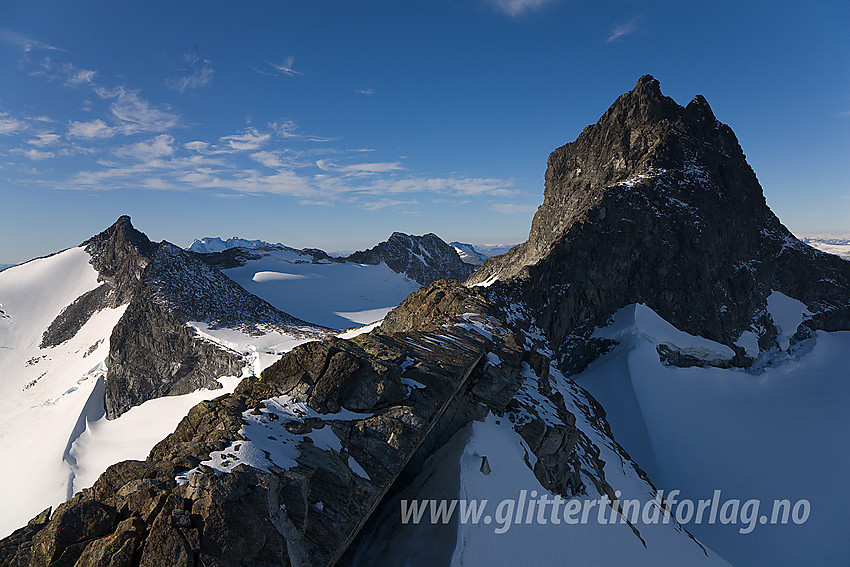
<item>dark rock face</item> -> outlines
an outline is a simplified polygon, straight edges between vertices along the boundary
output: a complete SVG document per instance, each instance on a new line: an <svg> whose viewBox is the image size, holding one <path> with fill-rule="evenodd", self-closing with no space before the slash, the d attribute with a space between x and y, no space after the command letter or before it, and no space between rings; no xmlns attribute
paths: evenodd
<svg viewBox="0 0 850 567"><path fill-rule="evenodd" d="M149 400L164 396L185 394L201 388L217 389L221 387L217 379L222 376L241 375L244 362L239 353L225 351L220 347L199 339L179 316L157 303L146 291L136 295L114 329L111 338L104 403L108 419L114 419L133 407Z"/></svg>
<svg viewBox="0 0 850 567"><path fill-rule="evenodd" d="M413 236L395 231L386 242L385 241L368 250L354 253L347 257L347 261L366 264L378 264L384 261L389 268L398 273L403 273L421 285L427 285L441 279L454 279L463 282L472 272L474 267L463 262L455 250L436 235L430 233L423 236Z"/></svg>
<svg viewBox="0 0 850 567"><path fill-rule="evenodd" d="M111 227L82 244L92 257L92 264L98 271L101 278L111 283L116 295L111 301L110 306L114 307L129 302L135 286L140 280L143 272L157 248L145 235L132 226L130 217L125 215L120 217Z"/></svg>
<svg viewBox="0 0 850 567"><path fill-rule="evenodd" d="M108 419L113 419L134 406L158 397L188 393L200 388L219 388L217 378L227 375L241 375L244 362L241 355L201 339L186 325L186 321L200 321L216 327L238 328L249 334L262 334L264 329L285 329L290 332L322 335L322 330L286 314L246 291L224 275L171 244L163 241L156 249L144 271L133 298L112 334L106 384L105 405Z"/></svg>
<svg viewBox="0 0 850 567"><path fill-rule="evenodd" d="M99 274L99 280L104 282L101 286L81 296L61 312L44 333L40 348L47 348L56 346L72 338L94 313L101 309L109 307L114 308L129 302L136 291L145 268L156 250L156 246L142 233L134 228L128 216L121 216L112 226L81 244L91 256L91 263Z"/></svg>
<svg viewBox="0 0 850 567"><path fill-rule="evenodd" d="M621 95L596 124L586 127L577 140L551 152L546 170L544 200L534 217L528 240L502 256L491 258L468 280L469 284L498 281L489 288L488 297L507 306L516 301L524 303L552 342L564 370L578 370L594 356L579 356L590 331L620 308L631 303L645 303L678 328L731 346L739 353L738 364L747 364L743 351L732 343L747 329L759 335L762 349L769 349L777 332L764 307L772 289L803 301L814 315L807 326L829 330L850 328L850 263L811 249L793 237L766 205L762 190L731 129L717 120L703 97L698 95L684 108L662 95L657 80L645 75L631 92Z"/></svg>
<svg viewBox="0 0 850 567"><path fill-rule="evenodd" d="M345 551L358 545L358 535L372 529L368 519L414 476L430 456L473 419L482 419L492 410L510 421L537 457L533 472L547 488L568 496L587 490L581 479L591 477L596 489L613 493L605 481L601 463L591 442L574 427L575 419L549 385L549 360L526 348L512 329L494 317L497 309L475 291L444 280L411 295L388 319L387 327L348 341L332 338L298 346L257 378L244 379L234 394L196 405L172 434L153 448L146 462L128 461L111 466L95 484L58 508L51 518L43 517L0 543L0 556L13 565L58 563L83 567L100 565L330 565L351 560ZM272 428L281 424L295 444L295 464L283 469L270 461L264 471L239 463L220 474L207 465L213 452L233 452L246 442L244 425L249 415ZM272 408L285 399L301 400L318 416L277 415ZM538 416L535 402L526 395L528 387L547 397L562 423ZM310 436L323 429L339 440L339 449L320 447ZM194 471L185 483L177 484L174 477L190 468Z"/></svg>
<svg viewBox="0 0 850 567"><path fill-rule="evenodd" d="M93 314L109 305L111 299L115 298L114 287L107 282L80 296L70 305L64 309L51 323L43 335L42 340L39 346L43 349L53 347L73 338L86 322L90 319Z"/></svg>

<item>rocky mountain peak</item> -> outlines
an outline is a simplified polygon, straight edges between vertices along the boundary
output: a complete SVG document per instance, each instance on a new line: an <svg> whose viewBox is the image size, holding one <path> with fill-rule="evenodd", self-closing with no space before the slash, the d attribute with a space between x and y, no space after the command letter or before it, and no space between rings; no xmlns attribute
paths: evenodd
<svg viewBox="0 0 850 567"><path fill-rule="evenodd" d="M685 108L662 94L657 81L648 75L641 78L633 90L618 97L597 123L585 128L575 141L554 150L549 156L545 178L544 201L533 218L528 240L504 255L487 261L467 282L471 284L502 282L491 293L518 296L540 314L540 324L556 346L569 337L583 336L618 309L632 303L645 303L680 329L730 345L747 329L760 336L762 349L772 348L775 329L765 312L766 299L774 289L805 302L813 313L811 328L846 328L850 323L850 264L820 255L794 238L768 207L760 185L731 129L718 121L705 98L698 94ZM816 290L811 281L832 281L828 289ZM558 345L563 357L581 350Z"/></svg>
<svg viewBox="0 0 850 567"><path fill-rule="evenodd" d="M110 227L82 243L82 246L90 247L97 252L102 252L109 249L120 249L131 251L140 256L150 257L157 246L149 240L147 236L132 225L131 217L127 215L122 215Z"/></svg>
<svg viewBox="0 0 850 567"><path fill-rule="evenodd" d="M455 249L433 233L417 236L395 231L387 240L368 250L356 252L347 257L346 261L368 264L379 264L383 262L393 271L404 274L421 285L427 285L439 279L455 279L463 282L472 272L474 267L463 262Z"/></svg>
<svg viewBox="0 0 850 567"><path fill-rule="evenodd" d="M130 216L122 215L107 229L82 243L92 257L91 263L98 271L102 279L112 285L112 305L118 305L128 302L147 265L155 252L157 245L150 241L146 235L133 227Z"/></svg>

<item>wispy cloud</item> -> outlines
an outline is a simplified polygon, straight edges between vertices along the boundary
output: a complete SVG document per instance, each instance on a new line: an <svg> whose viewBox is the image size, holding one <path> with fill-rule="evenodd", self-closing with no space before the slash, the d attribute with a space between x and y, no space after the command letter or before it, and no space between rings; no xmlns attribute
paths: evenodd
<svg viewBox="0 0 850 567"><path fill-rule="evenodd" d="M122 157L127 157L146 162L153 159L161 158L170 156L174 154L174 149L172 145L174 141L172 137L166 134L162 134L150 140L120 147L115 151L115 155Z"/></svg>
<svg viewBox="0 0 850 567"><path fill-rule="evenodd" d="M344 174L359 175L364 175L390 172L395 171L404 170L399 161L391 162L385 162L363 163L340 166L326 160L317 160L315 165L324 171L340 172Z"/></svg>
<svg viewBox="0 0 850 567"><path fill-rule="evenodd" d="M341 204L366 210L391 209L398 214L415 210L417 205L449 201L455 203L480 197L510 201L518 194L510 180L468 177L461 174L441 176L412 172L401 158L364 157L372 149L348 149L330 144L336 138L307 135L293 121L258 122L238 131L222 131L212 137L197 138L190 134L180 139L182 119L172 107L148 101L141 92L122 85L106 84L96 72L44 57L43 63L29 66L54 84L82 88L89 99L87 119L65 121L64 129L55 123L38 122L36 118L0 113L0 134L11 135L18 143L14 153L21 157L13 164L24 172L35 165L26 161L74 155L85 156L85 161L75 161L76 173L68 174L43 168L39 182L58 188L94 191L133 189L198 192L210 196L273 195L294 198L294 202L325 206ZM212 78L212 65L191 53L178 64L183 76L168 85L178 91L200 87ZM300 75L291 56L279 65L270 63L268 69L279 75ZM362 89L358 94L372 95L373 89Z"/></svg>
<svg viewBox="0 0 850 567"><path fill-rule="evenodd" d="M115 129L107 124L101 118L86 122L72 121L68 123L68 136L89 140L102 139L112 137L115 133Z"/></svg>
<svg viewBox="0 0 850 567"><path fill-rule="evenodd" d="M614 42L634 33L639 29L642 20L642 16L637 16L624 23L622 23L613 28L606 40L606 42Z"/></svg>
<svg viewBox="0 0 850 567"><path fill-rule="evenodd" d="M27 143L38 147L43 147L53 145L59 143L61 139L61 136L55 133L49 132L42 133L36 134L34 138L26 140Z"/></svg>
<svg viewBox="0 0 850 567"><path fill-rule="evenodd" d="M38 66L38 68L30 73L31 76L40 76L44 77L48 80L63 80L65 85L69 87L89 86L94 84L94 79L96 75L96 71L77 67L71 63L65 62L56 63L51 57L45 57Z"/></svg>
<svg viewBox="0 0 850 567"><path fill-rule="evenodd" d="M507 203L495 203L490 205L490 210L504 214L526 214L535 212L537 209L537 205L527 205Z"/></svg>
<svg viewBox="0 0 850 567"><path fill-rule="evenodd" d="M26 128L26 124L22 121L15 118L6 113L0 112L0 135L11 135L23 130Z"/></svg>
<svg viewBox="0 0 850 567"><path fill-rule="evenodd" d="M95 71L87 69L78 69L68 63L64 70L67 74L66 84L69 86L76 86L88 84L92 84L96 73Z"/></svg>
<svg viewBox="0 0 850 567"><path fill-rule="evenodd" d="M275 75L300 76L304 74L293 69L294 60L294 56L289 56L281 63L275 63L268 61L265 62L276 72L270 73Z"/></svg>
<svg viewBox="0 0 850 567"><path fill-rule="evenodd" d="M370 88L366 89L357 89L355 92L359 94L366 95L371 95L375 94L375 90Z"/></svg>
<svg viewBox="0 0 850 567"><path fill-rule="evenodd" d="M202 60L195 54L191 53L183 55L182 60L189 66L184 70L193 72L179 78L165 81L167 86L182 93L189 89L195 89L210 85L213 80L214 71L210 60Z"/></svg>
<svg viewBox="0 0 850 567"><path fill-rule="evenodd" d="M41 41L21 33L6 29L0 27L0 41L20 47L26 54L35 49L43 50L64 51L63 49L53 46Z"/></svg>
<svg viewBox="0 0 850 567"><path fill-rule="evenodd" d="M299 137L301 135L297 133L297 125L294 121L286 120L282 122L272 122L268 125L275 133L278 137L283 138Z"/></svg>
<svg viewBox="0 0 850 567"><path fill-rule="evenodd" d="M23 155L29 159L35 161L47 159L55 157L55 153L50 151L43 151L35 149L30 149L26 150L20 149L12 149L11 152Z"/></svg>
<svg viewBox="0 0 850 567"><path fill-rule="evenodd" d="M267 151L262 151L251 154L251 158L266 167L273 169L280 169L288 166L288 164L283 161L278 153Z"/></svg>
<svg viewBox="0 0 850 567"><path fill-rule="evenodd" d="M554 0L487 0L493 7L511 17L517 17L525 13L539 9L546 5L554 2Z"/></svg>
<svg viewBox="0 0 850 567"><path fill-rule="evenodd" d="M409 206L416 206L419 202L415 200L403 200L383 198L378 200L361 204L360 208L374 211L392 207Z"/></svg>
<svg viewBox="0 0 850 567"><path fill-rule="evenodd" d="M182 93L189 89L195 89L210 85L212 83L214 70L210 67L205 67L187 76L172 80L166 81L169 87Z"/></svg>
<svg viewBox="0 0 850 567"><path fill-rule="evenodd" d="M271 138L271 134L265 133L261 133L254 127L246 129L242 134L236 134L222 137L221 141L227 144L234 150L241 151L252 150L256 150L263 146Z"/></svg>
<svg viewBox="0 0 850 567"><path fill-rule="evenodd" d="M351 188L363 193L387 195L405 193L419 193L446 194L454 196L473 196L477 195L502 196L507 196L515 194L511 181L493 178L473 178L460 176L442 177L408 176L403 178L385 177L368 181L358 180L353 181ZM339 184L342 180L335 178L332 184Z"/></svg>
<svg viewBox="0 0 850 567"><path fill-rule="evenodd" d="M94 89L100 98L113 101L110 106L111 115L118 120L118 127L123 133L128 134L143 132L165 132L176 126L179 120L177 115L168 108L157 108L153 106L146 100L139 96L138 91L130 90L121 86L113 89L99 88Z"/></svg>

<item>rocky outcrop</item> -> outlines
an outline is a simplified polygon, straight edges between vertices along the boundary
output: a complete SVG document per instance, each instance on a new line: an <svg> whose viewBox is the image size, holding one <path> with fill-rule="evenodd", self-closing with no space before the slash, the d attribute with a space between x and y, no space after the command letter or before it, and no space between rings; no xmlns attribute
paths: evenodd
<svg viewBox="0 0 850 567"><path fill-rule="evenodd" d="M110 301L110 306L114 307L127 303L131 298L144 270L158 246L151 242L146 235L133 227L129 216L120 216L113 226L81 244L92 257L91 263L97 269L101 279L111 284L115 294Z"/></svg>
<svg viewBox="0 0 850 567"><path fill-rule="evenodd" d="M133 298L111 335L104 403L108 419L114 419L133 407L149 400L164 396L185 394L202 388L213 389L221 388L218 378L225 376L241 375L245 362L239 353L224 350L220 346L200 339L181 317L157 302L145 290Z"/></svg>
<svg viewBox="0 0 850 567"><path fill-rule="evenodd" d="M347 561L346 551L357 544L359 534L370 529L369 518L414 476L428 458L467 424L492 412L512 422L535 455L533 472L547 488L567 496L591 490L608 490L599 456L587 438L574 427L575 419L549 384L548 358L525 348L525 339L495 316L496 308L475 291L445 280L412 295L387 317L385 327L349 341L331 338L298 346L257 378L244 379L235 393L196 406L169 437L156 445L145 462L128 461L111 466L94 485L58 508L48 522L46 516L0 543L0 552L11 564L130 565L329 565ZM538 414L540 399L546 399L557 416ZM591 488L583 480L594 477Z"/></svg>
<svg viewBox="0 0 850 567"><path fill-rule="evenodd" d="M588 344L590 332L620 308L631 303L644 303L679 329L729 345L738 352L737 364L748 364L744 350L733 344L744 330L757 333L762 350L773 348L776 330L764 307L772 289L805 302L813 315L807 327L831 330L850 328L850 263L821 253L798 241L767 207L762 190L731 129L716 119L705 99L698 95L685 108L662 94L657 80L645 75L631 92L621 95L596 124L587 127L575 141L551 152L545 176L544 202L535 214L528 240L502 256L491 258L468 280L469 284L490 284L488 298L505 306L523 303L553 344L563 369L575 371L594 358L595 347Z"/></svg>
<svg viewBox="0 0 850 567"><path fill-rule="evenodd" d="M251 294L217 270L211 268L176 246L164 241L159 246L144 274L144 287L154 301L172 311L185 321L204 321L215 327L239 327L248 332L256 332L261 325L313 328L317 327L278 310L263 300Z"/></svg>
<svg viewBox="0 0 850 567"><path fill-rule="evenodd" d="M421 285L426 285L441 279L454 279L463 282L472 272L474 267L462 261L456 250L437 236L431 233L421 236L413 236L398 232L394 232L387 241L383 242L368 250L353 253L347 257L345 261L367 264L375 264L386 263L389 268L398 273L403 273Z"/></svg>

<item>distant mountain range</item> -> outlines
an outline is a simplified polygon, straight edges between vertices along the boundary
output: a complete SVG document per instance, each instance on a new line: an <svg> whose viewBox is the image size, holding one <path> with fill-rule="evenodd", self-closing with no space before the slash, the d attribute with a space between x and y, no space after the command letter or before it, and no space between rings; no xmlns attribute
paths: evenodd
<svg viewBox="0 0 850 567"><path fill-rule="evenodd" d="M815 248L824 252L836 255L845 259L850 260L850 238L842 237L816 236L801 236L799 240Z"/></svg>
<svg viewBox="0 0 850 567"><path fill-rule="evenodd" d="M226 239L218 237L206 237L194 240L192 244L186 248L187 251L204 254L221 252L234 248L242 248L248 250L278 250L299 251L280 243L273 244L259 239L252 240L234 236ZM506 253L514 245L496 244L471 244L454 241L449 243L456 251L463 262L476 266L481 265L486 258ZM348 257L358 251L347 251L321 252L331 257ZM302 249L317 251L319 249Z"/></svg>

